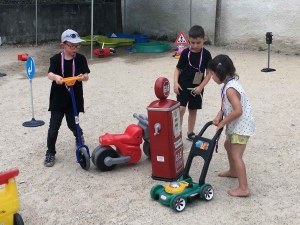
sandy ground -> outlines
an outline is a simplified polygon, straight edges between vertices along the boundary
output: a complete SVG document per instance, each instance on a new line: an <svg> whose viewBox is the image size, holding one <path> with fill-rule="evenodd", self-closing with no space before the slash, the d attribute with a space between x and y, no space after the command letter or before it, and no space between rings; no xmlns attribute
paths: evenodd
<svg viewBox="0 0 300 225"><path fill-rule="evenodd" d="M255 136L250 139L244 157L246 165L251 196L247 198L235 198L228 195L227 190L237 187L237 179L221 178L216 175L221 171L227 169L227 158L222 143L218 153L213 155L206 181L212 185L215 191L214 199L210 202L196 201L188 205L183 212L177 213L150 198L150 188L156 184L167 184L151 178L151 162L144 154L138 163L131 165L118 165L112 172L101 172L91 163L90 171L84 171L76 161L74 139L64 119L57 142L56 165L51 168L45 168L43 162L46 149L46 139L50 115L47 110L51 83L46 77L50 56L60 51L58 43L35 47L22 47L0 46L0 73L7 73L6 77L0 77L0 107L1 117L0 140L0 171L6 171L15 168L21 170L17 180L20 204L19 212L27 225L90 224L172 224L176 223L207 224L299 224L300 143L299 136L300 119L299 56L272 53L270 67L275 68L276 72L262 74L261 69L267 67L267 51L261 52L248 50L220 48L205 46L214 56L221 53L226 53L233 59L240 77L240 81L246 91L251 102L257 127ZM132 113L147 114L146 107L156 99L153 89L156 79L162 76L168 78L173 84L173 73L176 62L171 52L159 54L129 54L119 48L116 54L105 59L95 58L90 60L90 47L84 47L79 51L86 55L91 71L90 80L84 84L85 109L86 113L80 115L80 124L84 131L86 143L92 152L98 145L98 136L107 133L122 133L128 125L137 122ZM219 91L221 87L211 81L205 89L204 100L204 116L199 110L195 133L199 132L203 124L213 119L219 109L220 103ZM27 53L35 59L36 67L36 75L32 82L35 119L44 121L45 125L33 128L24 127L21 123L32 120L32 110L30 96L30 84L25 71L25 62L16 60L19 53ZM203 161L199 158L194 160L190 174L195 180L199 179ZM191 144L183 137L184 149L184 157L186 161ZM187 132L187 114L183 122L183 134ZM214 129L208 131L207 137L212 138ZM168 98L175 99L173 91ZM223 134L220 143L224 141Z"/></svg>

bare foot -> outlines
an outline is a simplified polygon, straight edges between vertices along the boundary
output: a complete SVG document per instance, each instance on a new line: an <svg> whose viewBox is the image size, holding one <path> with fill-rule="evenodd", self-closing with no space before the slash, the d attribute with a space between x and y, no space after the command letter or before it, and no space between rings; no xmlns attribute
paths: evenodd
<svg viewBox="0 0 300 225"><path fill-rule="evenodd" d="M243 190L239 188L230 190L227 191L229 195L236 197L246 197L250 195L250 193L249 189Z"/></svg>
<svg viewBox="0 0 300 225"><path fill-rule="evenodd" d="M234 173L230 171L225 171L218 174L219 177L226 177L237 178L237 175Z"/></svg>

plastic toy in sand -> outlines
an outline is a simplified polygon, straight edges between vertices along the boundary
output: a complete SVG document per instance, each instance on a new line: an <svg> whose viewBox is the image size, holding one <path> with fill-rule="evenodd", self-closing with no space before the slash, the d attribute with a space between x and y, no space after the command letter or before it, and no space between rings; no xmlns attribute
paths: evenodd
<svg viewBox="0 0 300 225"><path fill-rule="evenodd" d="M150 195L152 199L158 200L161 204L170 206L170 208L178 212L184 211L187 203L194 201L192 200L202 199L206 201L211 201L214 195L214 191L211 185L205 182L206 177L211 159L216 145L223 128L219 129L215 134L212 139L210 139L203 137L203 134L209 126L213 124L211 120L210 122L206 123L194 140L183 172L183 176L178 181L169 183L165 187L160 184L153 186L150 192ZM199 182L194 182L189 174L193 159L197 156L201 156L204 160L204 164L200 176Z"/></svg>
<svg viewBox="0 0 300 225"><path fill-rule="evenodd" d="M110 54L116 53L116 50L114 48L110 48L104 47L104 43L103 43L101 48L96 49L92 52L100 58L102 58L110 56Z"/></svg>
<svg viewBox="0 0 300 225"><path fill-rule="evenodd" d="M23 54L18 54L18 60L21 61L27 61L28 57L28 54L26 53L21 53Z"/></svg>
<svg viewBox="0 0 300 225"><path fill-rule="evenodd" d="M131 124L128 126L123 134L114 134L106 133L103 135L99 136L99 146L96 147L93 152L91 158L94 165L98 167L98 169L104 172L113 170L117 165L122 163L131 164L138 162L141 158L142 154L140 146L144 139L143 150L146 156L151 157L150 148L149 138L148 123L148 117L142 114L139 115L135 113L132 115L139 121L137 125L135 124Z"/></svg>
<svg viewBox="0 0 300 225"><path fill-rule="evenodd" d="M149 42L147 43L138 43L134 44L134 47L132 48L132 52L137 53L162 53L170 50L170 48L171 48L169 43L155 42Z"/></svg>
<svg viewBox="0 0 300 225"><path fill-rule="evenodd" d="M19 174L19 170L17 169L13 169L15 170L8 171L0 174L0 185L4 185L4 188L0 189L0 224L15 225L24 225L23 219L22 219L21 215L17 213L17 212L19 208L19 203L17 185L15 178Z"/></svg>
<svg viewBox="0 0 300 225"><path fill-rule="evenodd" d="M174 58L179 59L181 54L183 50L187 48L186 46L180 45L178 46L176 46L178 47L174 49L174 53L173 57L176 57Z"/></svg>

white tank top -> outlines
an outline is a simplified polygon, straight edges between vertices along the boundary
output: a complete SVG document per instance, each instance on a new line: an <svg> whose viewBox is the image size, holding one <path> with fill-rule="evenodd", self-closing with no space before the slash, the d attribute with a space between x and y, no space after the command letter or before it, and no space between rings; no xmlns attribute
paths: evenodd
<svg viewBox="0 0 300 225"><path fill-rule="evenodd" d="M240 101L242 108L243 112L241 116L235 120L231 122L226 125L226 134L228 135L232 135L233 133L241 135L250 136L254 135L255 129L255 125L250 103L243 88L242 87L239 83L239 82L234 79L228 82L225 87L224 94L224 99L222 108L223 108L224 117L228 116L233 110L232 106L227 97L226 92L228 88L233 88L238 92L239 92L241 98Z"/></svg>

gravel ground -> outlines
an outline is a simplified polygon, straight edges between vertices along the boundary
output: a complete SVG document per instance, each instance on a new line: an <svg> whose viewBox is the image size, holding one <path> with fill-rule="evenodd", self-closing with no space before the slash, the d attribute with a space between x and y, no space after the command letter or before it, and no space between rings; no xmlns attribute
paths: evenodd
<svg viewBox="0 0 300 225"><path fill-rule="evenodd" d="M0 73L7 73L6 77L0 77L0 109L2 122L0 132L0 172L16 168L20 170L17 182L20 204L19 212L22 216L26 225L91 224L173 224L182 221L192 224L299 224L299 178L300 162L299 145L300 110L299 101L300 91L298 79L299 63L299 56L272 53L270 66L277 71L270 73L262 73L261 69L267 67L267 53L242 49L219 48L206 46L213 56L223 53L228 54L234 62L242 84L251 102L256 124L256 135L250 139L244 157L251 196L246 198L235 198L228 195L227 190L237 187L237 179L221 178L216 175L228 166L225 148L221 145L218 153L213 156L207 176L206 182L213 186L215 193L214 199L210 202L196 201L188 205L183 212L177 213L150 198L150 190L153 185L166 183L151 179L151 162L144 154L138 163L131 165L118 165L112 172L101 172L91 163L90 171L85 171L76 163L74 138L63 120L57 143L56 165L51 168L44 168L43 163L46 147L46 141L50 115L47 110L51 83L46 77L50 57L61 50L58 43L54 43L36 47L24 46L0 46ZM159 54L129 54L123 49L118 49L116 54L107 58L95 58L90 60L90 48L85 46L79 50L86 55L91 71L90 80L84 84L85 109L86 113L80 115L80 124L83 128L86 142L91 152L98 146L98 136L107 133L123 133L128 124L137 123L132 113L147 114L146 107L156 99L153 89L157 77L167 77L173 85L173 74L176 63L170 52ZM206 87L204 97L204 114L199 110L195 133L200 131L202 125L208 121L213 119L219 109L220 103L219 95L221 87L211 81ZM18 61L16 56L21 53L27 53L35 59L37 73L32 81L35 119L44 121L45 125L33 128L24 127L21 123L32 120L32 110L30 96L30 83L26 76L25 67L26 62ZM199 179L203 161L197 158L193 163L190 174L195 180ZM191 143L183 138L184 148L184 158L186 161ZM183 134L187 132L187 114L183 122ZM211 137L215 129L208 131L207 137ZM175 99L173 91L168 98ZM220 143L224 141L223 134Z"/></svg>

